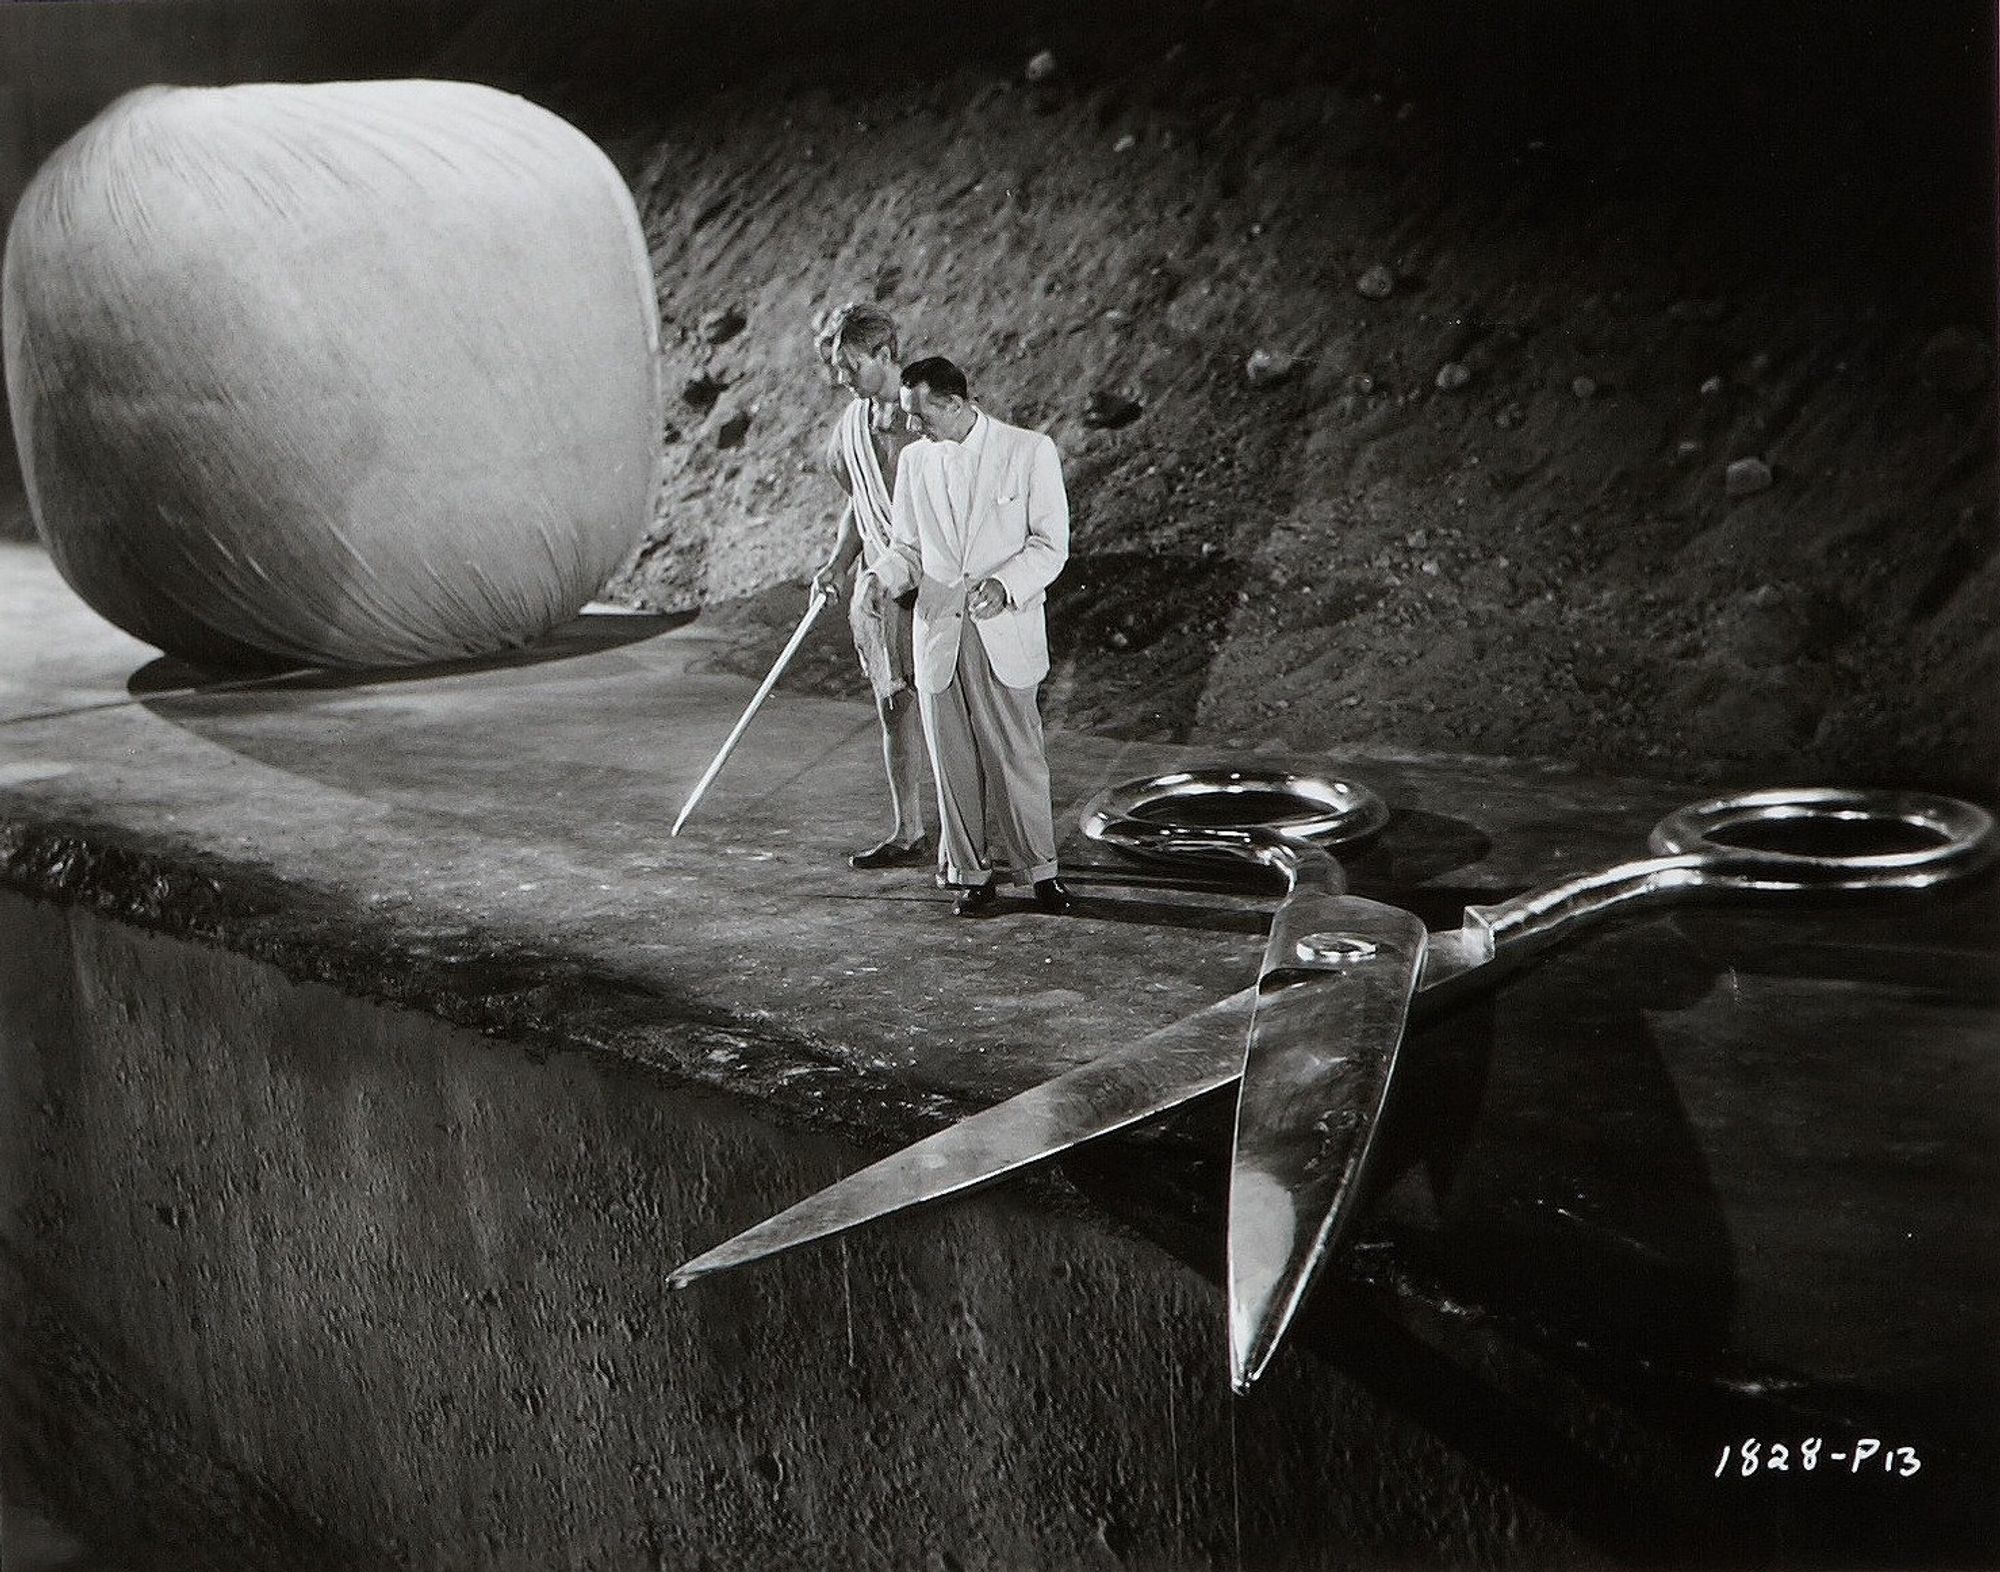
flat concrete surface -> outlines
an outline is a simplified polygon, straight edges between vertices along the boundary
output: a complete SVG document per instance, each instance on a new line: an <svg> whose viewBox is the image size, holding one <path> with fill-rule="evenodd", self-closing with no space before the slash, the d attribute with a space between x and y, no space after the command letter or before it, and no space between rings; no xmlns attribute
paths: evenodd
<svg viewBox="0 0 2000 1572"><path fill-rule="evenodd" d="M287 972L551 1049L601 1052L752 1100L778 1125L827 1130L878 1151L1220 999L1254 975L1271 889L1200 887L1121 862L1071 832L1062 852L1081 910L1050 920L1015 899L990 921L961 922L925 871L857 875L844 858L881 830L880 761L870 709L778 691L682 837L666 828L752 686L704 669L713 645L700 622L589 614L519 657L423 672L227 681L175 666L96 620L31 546L0 546L0 853L10 886L272 961ZM1508 1461L1563 1512L1648 1512L1771 1557L1906 1563L1983 1560L1999 1547L1989 1486L2000 1451L2000 1053L2000 897L1988 882L1930 895L1662 912L1609 925L1412 1040L1410 1081L1391 1121L1387 1179L1356 1247L1315 1297L1291 1358L1340 1361L1459 1446ZM1461 909L1639 849L1651 822L1693 793L1672 781L1587 781L1557 767L1492 759L1275 757L1371 784L1396 812L1382 838L1349 865L1355 886L1454 924ZM1226 1110L1212 1107L1071 1161L1068 1189L1213 1276ZM1060 825L1102 784L1208 757L1170 746L1055 734L1050 747ZM1817 1467L1743 1475L1721 1450L1744 1439L1814 1447ZM791 1199L746 1186L703 1247ZM1864 1437L1881 1443L1861 1473L1848 1466Z"/></svg>

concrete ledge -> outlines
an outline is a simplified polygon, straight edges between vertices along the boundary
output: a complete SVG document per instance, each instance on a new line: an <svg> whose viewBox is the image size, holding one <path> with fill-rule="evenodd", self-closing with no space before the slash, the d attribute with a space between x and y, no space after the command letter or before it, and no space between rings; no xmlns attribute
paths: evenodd
<svg viewBox="0 0 2000 1572"><path fill-rule="evenodd" d="M666 1297L659 1280L678 1260L928 1127L1212 1002L1254 970L1267 894L1175 885L1069 843L1084 915L954 924L925 876L857 877L841 857L875 828L878 764L867 710L781 693L686 836L663 830L748 688L704 671L705 631L615 618L513 660L371 681L317 677L225 686L167 667L81 610L30 548L1 548L0 853L4 853L5 1253L10 1272L9 1477L190 1541L220 1512L296 1566L1553 1565L1595 1560L1965 1563L1994 1549L1996 1273L1996 898L1990 885L1930 899L1663 915L1605 930L1421 1037L1375 1214L1263 1392L1234 1405L1221 1377L1217 1107L1080 1156L1050 1178ZM1313 760L1369 781L1399 812L1355 879L1445 924L1461 907L1633 849L1684 790L1499 760ZM1725 1440L1818 1435L1830 1451L1864 1435L1922 1452L1916 1477L1713 1477ZM1186 759L1186 750L1064 735L1052 745L1061 814L1103 783Z"/></svg>
<svg viewBox="0 0 2000 1572"><path fill-rule="evenodd" d="M43 1488L60 1461L67 1511L267 1565L957 1567L1230 1564L1238 1509L1255 1563L1408 1562L1445 1549L1454 1563L1544 1566L1577 1560L1569 1537L1355 1385L1324 1371L1238 1417L1213 1375L1215 1301L1202 1283L1146 1244L997 1195L670 1298L660 1278L702 1231L833 1179L858 1158L852 1147L774 1127L751 1101L693 1092L584 1054L541 1054L285 980L267 965L0 896L12 1134L29 1136L38 1160L7 1197L36 1315L12 1318L9 1442ZM1367 1467L1344 1462L1366 1436Z"/></svg>

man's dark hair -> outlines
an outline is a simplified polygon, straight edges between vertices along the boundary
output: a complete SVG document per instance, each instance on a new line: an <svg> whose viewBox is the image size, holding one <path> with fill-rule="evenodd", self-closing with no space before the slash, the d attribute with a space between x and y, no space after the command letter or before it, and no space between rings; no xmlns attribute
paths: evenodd
<svg viewBox="0 0 2000 1572"><path fill-rule="evenodd" d="M952 396L963 400L969 398L969 387L964 372L952 362L944 357L933 356L914 361L902 368L901 381L904 387L926 386L934 395Z"/></svg>

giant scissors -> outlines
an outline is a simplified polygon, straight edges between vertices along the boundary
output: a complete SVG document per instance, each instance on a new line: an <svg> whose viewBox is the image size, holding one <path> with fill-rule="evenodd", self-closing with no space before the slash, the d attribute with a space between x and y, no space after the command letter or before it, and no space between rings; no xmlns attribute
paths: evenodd
<svg viewBox="0 0 2000 1572"><path fill-rule="evenodd" d="M680 1267L668 1280L675 1287L914 1206L970 1190L1239 1081L1227 1213L1226 1267L1231 1385L1245 1393L1264 1370L1319 1270L1340 1248L1353 1222L1407 1026L1499 979L1585 925L1619 912L1681 901L1818 892L1918 890L1978 873L1996 856L1995 820L1985 809L1956 799L1917 792L1815 788L1751 791L1693 803L1655 825L1646 856L1580 873L1494 905L1469 906L1458 929L1434 933L1404 908L1350 894L1333 851L1372 835L1389 817L1379 798L1359 785L1285 773L1211 769L1162 775L1102 791L1084 811L1090 837L1145 859L1239 859L1281 872L1290 888L1273 916L1257 983L1186 1019L982 1110L813 1195ZM1842 854L1769 848L1805 831L1825 837L1893 836L1905 845Z"/></svg>

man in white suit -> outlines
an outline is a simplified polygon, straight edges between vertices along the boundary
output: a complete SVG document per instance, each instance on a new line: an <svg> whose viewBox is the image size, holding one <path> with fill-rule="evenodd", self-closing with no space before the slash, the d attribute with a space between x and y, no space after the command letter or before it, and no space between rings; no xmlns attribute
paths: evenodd
<svg viewBox="0 0 2000 1572"><path fill-rule="evenodd" d="M964 374L949 360L933 356L903 368L900 398L922 438L904 451L897 470L891 513L891 549L874 574L891 596L915 587L914 652L920 712L938 789L943 878L961 890L955 909L960 916L983 916L997 904L987 825L997 828L1014 879L1032 885L1037 906L1053 914L1069 910L1073 902L1058 877L1052 807L1036 689L1050 669L1043 598L1067 560L1069 516L1058 451L1048 436L995 421L972 403Z"/></svg>

